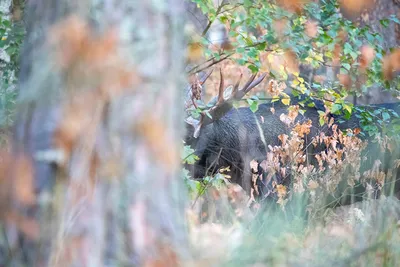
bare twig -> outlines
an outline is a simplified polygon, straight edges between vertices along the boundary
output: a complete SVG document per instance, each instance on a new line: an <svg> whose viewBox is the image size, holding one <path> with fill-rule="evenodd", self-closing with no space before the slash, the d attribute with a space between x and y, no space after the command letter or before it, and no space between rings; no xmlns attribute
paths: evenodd
<svg viewBox="0 0 400 267"><path fill-rule="evenodd" d="M190 74L198 73L205 70L206 69L227 59L236 53L232 52L230 52L225 54L225 51L223 51L219 54L220 58L221 59L216 60L216 57L214 56L202 63L190 69L187 73ZM244 49L246 50L252 47L254 47L263 43L264 42L259 42L261 43L256 43L246 46L237 49ZM268 49L263 50L267 52L271 52L274 50ZM205 65L206 63L206 66L202 67L201 66Z"/></svg>
<svg viewBox="0 0 400 267"><path fill-rule="evenodd" d="M209 20L207 25L205 29L203 31L201 35L202 36L204 37L206 35L210 28L212 24L221 12L222 8L226 5L228 5L222 1L222 2L218 7L216 11L216 14L214 20Z"/></svg>
<svg viewBox="0 0 400 267"><path fill-rule="evenodd" d="M223 61L233 55L235 53L229 53L222 57L218 60L214 60L205 66L199 69L196 69L199 67L197 66L191 69L188 73L191 74L198 73L207 69L214 65L215 65ZM199 66L201 66L200 64Z"/></svg>

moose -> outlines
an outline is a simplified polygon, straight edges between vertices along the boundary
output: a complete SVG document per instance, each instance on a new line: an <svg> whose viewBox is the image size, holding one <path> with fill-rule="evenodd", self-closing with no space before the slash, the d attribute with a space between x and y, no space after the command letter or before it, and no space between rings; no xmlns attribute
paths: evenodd
<svg viewBox="0 0 400 267"><path fill-rule="evenodd" d="M208 115L203 112L198 120L188 116L186 120L188 128L185 142L192 147L199 159L193 166L187 166L193 178L201 178L209 174L216 173L220 168L230 166L231 181L238 184L249 194L254 186L252 179L253 171L249 163L254 160L260 162L264 160L269 148L280 144L279 135L284 134L289 134L292 128L280 119L281 115L287 113L288 107L280 102L260 104L257 111L253 113L249 107L233 108L233 102L242 99L248 92L261 83L266 76L265 74L256 79L256 74L252 75L243 87L239 89L241 77L237 83L231 88L224 88L224 80L221 71L218 95L210 101ZM322 132L328 134L333 130L326 124L321 126L319 122L320 112L326 112L322 101L315 100L314 105L304 107L305 113L297 115L296 122L303 122L308 120L312 121L312 127L306 137L306 150L307 155L313 155L327 148L322 145L315 146L311 145L312 140ZM392 151L391 155L381 153L376 143L368 142L368 147L362 156L373 155L369 160L364 160L362 168L366 169L372 166L374 160L384 157L392 159L398 159L397 151ZM327 114L329 121L330 117L335 120L340 130L362 128L358 112L354 112L350 118L346 119L339 115ZM374 110L385 108L396 112L400 111L400 106L396 103L386 103L365 107ZM201 86L210 75L209 73L199 80ZM292 97L292 104L299 103L299 99ZM367 135L364 140L371 141ZM390 162L394 161L386 160L386 166ZM194 103L193 98L188 100ZM395 191L400 191L396 186Z"/></svg>

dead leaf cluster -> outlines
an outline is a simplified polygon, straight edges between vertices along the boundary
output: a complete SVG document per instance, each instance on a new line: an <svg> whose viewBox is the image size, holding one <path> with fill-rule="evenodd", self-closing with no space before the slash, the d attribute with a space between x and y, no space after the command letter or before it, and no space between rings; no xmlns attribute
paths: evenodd
<svg viewBox="0 0 400 267"><path fill-rule="evenodd" d="M359 172L362 160L361 156L361 152L366 146L366 142L362 141L357 135L360 133L360 129L348 130L344 134L334 122L332 118L328 120L328 132L321 132L310 140L306 141L313 125L310 120L301 123L299 122L295 123L298 113L298 107L291 106L287 114L282 114L280 119L292 129L289 135L280 135L279 139L281 143L279 146L268 146L269 150L264 161L260 162L252 161L251 169L258 170L258 165L262 169L266 176L262 183L271 185L275 189L267 194L273 193L277 195L279 204L285 204L284 197L287 198L294 193L302 193L308 189L315 202L318 197L335 192L340 182L345 181L350 186L354 186L356 182L360 182L361 176ZM365 173L363 177L363 182L373 181L379 184L383 184L384 180L379 168L375 168L369 173ZM253 178L253 185L255 188L257 179L263 179L261 174L257 173ZM313 157L309 155L310 144L315 150ZM291 190L285 187L290 179L292 186ZM257 188L252 192L256 196L260 197Z"/></svg>

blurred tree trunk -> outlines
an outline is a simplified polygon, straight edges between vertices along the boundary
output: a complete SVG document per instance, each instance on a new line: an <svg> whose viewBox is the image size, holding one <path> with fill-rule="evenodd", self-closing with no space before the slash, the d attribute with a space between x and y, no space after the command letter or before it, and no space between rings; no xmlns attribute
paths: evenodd
<svg viewBox="0 0 400 267"><path fill-rule="evenodd" d="M37 0L28 2L26 7L27 35L22 56L17 117L15 126L12 158L16 163L7 167L8 177L21 183L11 182L13 190L7 193L12 200L6 209L6 234L9 245L5 263L20 266L176 266L185 261L188 254L184 214L185 192L180 179L180 149L183 126L181 95L184 87L183 56L183 10L181 0L149 1L89 1Z"/></svg>

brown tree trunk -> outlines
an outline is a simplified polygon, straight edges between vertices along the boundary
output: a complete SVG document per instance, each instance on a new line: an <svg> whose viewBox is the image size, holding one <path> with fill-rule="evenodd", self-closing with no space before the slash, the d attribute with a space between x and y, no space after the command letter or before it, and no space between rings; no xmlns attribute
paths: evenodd
<svg viewBox="0 0 400 267"><path fill-rule="evenodd" d="M184 214L185 192L180 179L180 149L183 121L181 108L183 88L183 12L181 0L151 1L82 1L38 0L28 2L27 10L28 32L21 65L19 107L14 133L13 158L21 158L27 166L22 174L17 170L23 167L19 163L7 170L26 182L24 194L10 194L13 202L7 209L10 214L6 230L10 240L9 262L33 266L177 266L188 256Z"/></svg>

